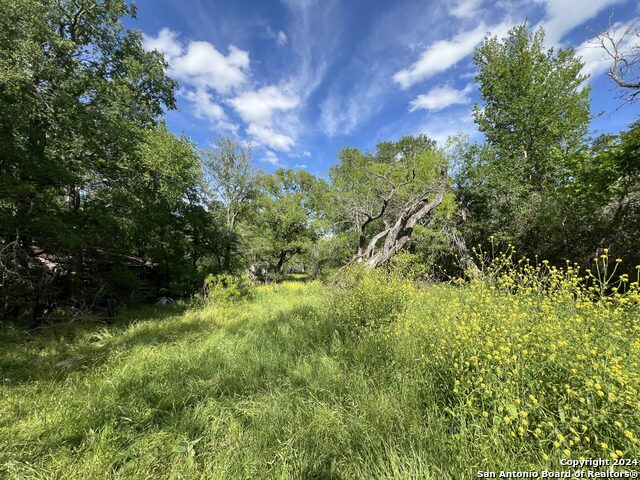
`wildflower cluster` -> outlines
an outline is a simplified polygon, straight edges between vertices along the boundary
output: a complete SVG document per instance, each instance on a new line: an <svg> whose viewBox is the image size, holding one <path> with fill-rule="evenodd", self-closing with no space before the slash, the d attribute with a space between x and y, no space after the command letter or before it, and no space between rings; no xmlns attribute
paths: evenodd
<svg viewBox="0 0 640 480"><path fill-rule="evenodd" d="M376 329L393 321L406 307L408 301L417 291L412 282L395 272L389 272L382 270L370 270L355 266L341 272L335 280L330 297L330 308L338 326L341 330L351 332Z"/></svg>
<svg viewBox="0 0 640 480"><path fill-rule="evenodd" d="M610 261L606 250L597 260L597 268L583 272L575 265L556 267L544 262L515 261L511 253L499 255L483 269L483 275L471 281L460 280L462 287L446 285L417 289L379 272L367 275L337 298L336 312L358 325L370 325L377 317L386 319L378 332L394 346L395 363L405 376L424 386L422 393L434 398L440 409L448 414L453 425L467 434L494 438L523 455L523 451L543 463L561 458L602 458L637 457L640 453L640 294L637 278L633 283L625 275L614 278L615 268L620 262Z"/></svg>

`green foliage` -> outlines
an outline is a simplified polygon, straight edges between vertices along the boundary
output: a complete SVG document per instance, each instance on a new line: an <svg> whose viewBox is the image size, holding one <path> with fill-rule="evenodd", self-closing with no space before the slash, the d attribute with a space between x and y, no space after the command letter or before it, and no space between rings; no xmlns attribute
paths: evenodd
<svg viewBox="0 0 640 480"><path fill-rule="evenodd" d="M473 244L483 242L491 235L514 244L524 253L546 255L554 259L568 252L564 248L567 219L571 213L558 207L558 189L571 183L576 171L572 161L584 147L589 118L589 87L583 85L585 78L580 72L582 63L573 50L544 50L544 31L530 32L525 24L511 30L505 38L488 37L475 51L474 59L478 69L477 81L484 101L473 109L475 120L487 143L469 147L462 155L464 160L457 176L458 197L468 218L464 227L466 240Z"/></svg>
<svg viewBox="0 0 640 480"><path fill-rule="evenodd" d="M352 256L370 258L373 254L373 249L366 250L370 243L377 234L395 224L399 217L411 218L405 210L411 205L416 205L422 200L433 199L436 194L441 175L448 162L446 155L436 147L436 142L424 135L415 137L407 136L395 142L382 142L377 145L375 153L363 153L357 149L345 148L338 153L339 162L330 168L331 188L324 197L323 208L324 215L333 224L336 231L343 233L349 233L353 241ZM450 209L438 208L434 213L421 220L426 223L435 216ZM402 229L405 237L410 238L414 227ZM454 199L450 196L449 203Z"/></svg>
<svg viewBox="0 0 640 480"><path fill-rule="evenodd" d="M229 136L220 136L212 146L203 150L201 155L205 171L211 180L211 187L214 193L213 204L219 203L223 216L222 220L224 227L223 234L222 269L226 272L231 272L241 268L242 257L238 254L241 249L241 239L238 226L241 221L245 220L252 205L252 201L258 193L258 186L262 173L254 169L251 146Z"/></svg>
<svg viewBox="0 0 640 480"><path fill-rule="evenodd" d="M357 333L361 330L378 329L395 321L398 316L405 310L409 298L415 291L413 284L397 273L378 269L373 270L357 266L353 266L338 273L334 280L334 285L330 301L330 307L335 316L336 324L341 331L349 333Z"/></svg>
<svg viewBox="0 0 640 480"><path fill-rule="evenodd" d="M161 54L143 50L141 32L124 28L122 17L135 15L135 8L125 0L86 2L42 2L34 0L1 0L0 28L0 146L0 247L15 242L30 259L25 274L31 289L31 307L35 319L44 305L74 301L81 304L90 299L101 283L95 257L103 252L145 255L146 244L163 228L187 189L194 186L197 163L167 131L157 125L164 109L175 107L174 89L178 85L165 74L166 64ZM49 286L65 284L66 298L59 297Z"/></svg>
<svg viewBox="0 0 640 480"><path fill-rule="evenodd" d="M475 51L474 60L478 70L477 79L483 99L483 105L474 107L474 116L481 132L485 134L488 144L495 148L510 174L525 183L542 184L548 176L554 178L562 156L581 148L590 116L589 86L582 88L586 77L580 74L583 65L573 50L544 50L544 32L541 28L532 34L524 24L511 29L505 38L488 37Z"/></svg>
<svg viewBox="0 0 640 480"><path fill-rule="evenodd" d="M640 171L638 159L640 155L640 122L635 122L627 130L616 136L603 136L594 142L591 149L571 159L573 175L571 180L558 193L558 202L570 215L567 228L572 234L571 257L582 260L591 257L598 248L610 248L615 254L628 260L631 265L640 263L640 240L635 233L640 227Z"/></svg>
<svg viewBox="0 0 640 480"><path fill-rule="evenodd" d="M140 286L141 282L137 275L124 265L120 264L115 264L110 269L107 278L109 284L114 293L121 295L126 295Z"/></svg>
<svg viewBox="0 0 640 480"><path fill-rule="evenodd" d="M400 275L415 281L425 281L433 278L432 271L429 259L420 254L412 253L408 251L403 251L394 256L391 262L391 268Z"/></svg>
<svg viewBox="0 0 640 480"><path fill-rule="evenodd" d="M319 218L315 208L319 189L326 190L326 184L306 171L279 169L272 174L263 176L260 183L260 189L255 201L254 209L245 226L245 235L249 251L247 260L256 268L262 268L271 273L279 274L283 272L286 264L295 257L307 254L317 237Z"/></svg>
<svg viewBox="0 0 640 480"><path fill-rule="evenodd" d="M233 275L226 273L215 275L210 274L205 278L203 288L204 295L207 299L215 301L237 301L250 299L254 294L254 285L250 278L246 275Z"/></svg>

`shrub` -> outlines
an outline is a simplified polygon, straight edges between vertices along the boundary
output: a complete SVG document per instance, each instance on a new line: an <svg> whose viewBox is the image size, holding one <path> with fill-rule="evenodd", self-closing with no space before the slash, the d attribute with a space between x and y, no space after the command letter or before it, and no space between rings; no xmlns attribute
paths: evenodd
<svg viewBox="0 0 640 480"><path fill-rule="evenodd" d="M413 283L395 272L389 272L382 269L369 269L358 266L354 266L343 270L334 277L334 282L331 288L330 302L331 310L339 329L344 332L356 332L363 329L369 330L378 328L393 322L400 313L406 308L408 300L415 290Z"/></svg>
<svg viewBox="0 0 640 480"><path fill-rule="evenodd" d="M392 258L391 264L391 268L400 275L417 281L428 282L431 276L430 273L431 267L428 263L428 261L424 256L404 251L401 251Z"/></svg>
<svg viewBox="0 0 640 480"><path fill-rule="evenodd" d="M226 301L237 301L252 298L255 292L254 284L247 275L239 275L221 274L215 275L209 274L205 279L203 289L203 293L204 297L211 300Z"/></svg>

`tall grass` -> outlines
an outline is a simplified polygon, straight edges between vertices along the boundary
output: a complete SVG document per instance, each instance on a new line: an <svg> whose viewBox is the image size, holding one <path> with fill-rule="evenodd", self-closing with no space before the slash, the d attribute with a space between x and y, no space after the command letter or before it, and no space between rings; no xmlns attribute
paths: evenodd
<svg viewBox="0 0 640 480"><path fill-rule="evenodd" d="M261 287L247 300L215 300L198 307L172 306L133 311L110 326L60 325L30 334L7 328L0 332L0 476L7 479L28 478L158 478L245 479L476 478L476 470L559 468L559 458L639 457L640 451L639 365L640 335L637 286L613 292L603 300L591 298L593 282L580 288L573 275L540 265L524 281L517 268L500 270L487 281L419 288L396 274L349 272L333 287L292 282ZM532 287L534 274L545 284Z"/></svg>

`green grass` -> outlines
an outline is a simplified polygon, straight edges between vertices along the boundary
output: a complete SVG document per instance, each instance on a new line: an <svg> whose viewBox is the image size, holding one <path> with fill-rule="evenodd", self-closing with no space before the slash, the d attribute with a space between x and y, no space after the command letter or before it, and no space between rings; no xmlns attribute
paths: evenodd
<svg viewBox="0 0 640 480"><path fill-rule="evenodd" d="M521 388L540 372L521 367L513 381L513 398L501 401L508 396L477 398L472 381L480 372L457 372L455 365L475 343L469 338L445 328L466 317L465 329L485 317L488 325L500 320L500 312L513 312L525 331L546 314L545 306L499 296L496 307L482 300L486 295L468 287L436 286L419 292L404 284L383 284L370 300L355 289L340 293L328 292L320 283L287 282L260 288L250 301L187 308L179 304L131 311L110 326L65 323L28 334L8 327L0 331L0 478L95 479L107 478L244 479L476 478L476 470L555 466L560 456L549 442L511 436L509 429L493 419L499 408L531 393ZM410 290L399 303L376 305L375 299L399 286ZM353 319L361 315L385 318L383 325L373 327L364 320L355 331L344 318L346 310ZM636 435L638 416L621 408L615 412ZM575 307L556 305L559 317L576 316ZM561 386L571 375L560 373L548 381ZM624 455L639 454L630 441ZM473 409L467 404L470 397L484 406ZM458 377L465 392L454 393ZM500 385L503 379L496 378L486 383ZM610 345L624 340L606 337ZM550 401L541 395L541 402L547 409ZM488 420L483 417L483 409L492 411ZM487 338L476 333L477 342Z"/></svg>

